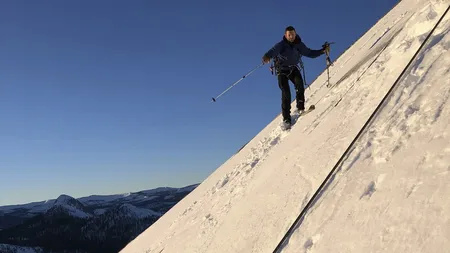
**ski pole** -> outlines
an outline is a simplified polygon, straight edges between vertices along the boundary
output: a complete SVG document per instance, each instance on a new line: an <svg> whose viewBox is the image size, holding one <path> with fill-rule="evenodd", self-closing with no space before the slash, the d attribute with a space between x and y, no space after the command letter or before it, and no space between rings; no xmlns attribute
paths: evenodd
<svg viewBox="0 0 450 253"><path fill-rule="evenodd" d="M327 81L328 81L327 87L330 87L330 83L329 68L331 66L333 66L333 62L331 60L329 55L329 51L327 50L325 51L326 55L327 72L327 77L328 77ZM336 43L334 42L325 42L323 45L324 49L325 47L329 48L330 45Z"/></svg>
<svg viewBox="0 0 450 253"><path fill-rule="evenodd" d="M212 101L212 102L216 102L217 99L224 94L233 87L241 81L248 76L257 69L263 65L265 64L263 63L262 63L250 71L234 83L219 95L215 98L213 96Z"/></svg>
<svg viewBox="0 0 450 253"><path fill-rule="evenodd" d="M330 81L329 68L331 64L327 53L327 57L326 61L327 67L326 66L327 72L327 87L330 87Z"/></svg>

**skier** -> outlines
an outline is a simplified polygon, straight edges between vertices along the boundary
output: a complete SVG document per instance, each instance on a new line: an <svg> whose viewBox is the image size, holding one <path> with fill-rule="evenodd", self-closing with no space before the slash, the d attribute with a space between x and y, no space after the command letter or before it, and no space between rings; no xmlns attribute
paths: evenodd
<svg viewBox="0 0 450 253"><path fill-rule="evenodd" d="M324 44L321 50L313 50L307 47L296 32L294 27L289 26L285 28L285 33L282 40L277 43L267 52L266 52L262 58L264 64L269 63L271 59L274 59L275 66L278 78L278 85L281 90L281 103L283 122L286 126L291 126L291 120L290 112L291 108L291 95L289 83L289 79L295 85L296 95L296 106L299 113L303 112L305 108L304 86L303 81L298 65L302 55L311 58L315 58L329 51L329 46Z"/></svg>

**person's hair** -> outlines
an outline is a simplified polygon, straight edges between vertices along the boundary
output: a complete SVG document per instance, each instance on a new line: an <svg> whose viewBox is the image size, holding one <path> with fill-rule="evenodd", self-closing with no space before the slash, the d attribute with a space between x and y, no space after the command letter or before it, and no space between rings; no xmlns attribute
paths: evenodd
<svg viewBox="0 0 450 253"><path fill-rule="evenodd" d="M285 28L285 32L288 31L295 31L295 28L293 26L289 26Z"/></svg>

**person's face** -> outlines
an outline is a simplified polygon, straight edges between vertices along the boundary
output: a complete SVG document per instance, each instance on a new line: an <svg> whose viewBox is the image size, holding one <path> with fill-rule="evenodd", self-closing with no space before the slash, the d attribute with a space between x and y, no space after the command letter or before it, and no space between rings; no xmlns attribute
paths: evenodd
<svg viewBox="0 0 450 253"><path fill-rule="evenodd" d="M293 42L294 41L296 36L296 32L294 31L286 31L285 34L286 39L290 42Z"/></svg>

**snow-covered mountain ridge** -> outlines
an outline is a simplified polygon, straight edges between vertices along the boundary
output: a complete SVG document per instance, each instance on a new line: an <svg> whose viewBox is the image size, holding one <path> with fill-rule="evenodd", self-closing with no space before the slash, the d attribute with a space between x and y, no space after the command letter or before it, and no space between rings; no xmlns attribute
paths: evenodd
<svg viewBox="0 0 450 253"><path fill-rule="evenodd" d="M11 252L38 252L42 249L47 253L50 249L54 253L116 252L143 230L149 226L187 194L198 185L192 185L181 188L160 188L121 195L105 196L93 196L76 199L64 194L53 200L23 205L2 207L3 212L0 216L0 224L4 227L0 231L0 251Z"/></svg>
<svg viewBox="0 0 450 253"><path fill-rule="evenodd" d="M429 0L403 0L395 7L335 61L330 70L332 88L326 87L327 79L326 71L317 78L307 91L308 104L315 104L317 109L301 118L290 132L282 132L279 127L281 116L277 117L252 140L214 172L194 190L122 250L122 253L199 252L445 252L450 246L450 203L447 199L450 194L450 100L450 15L443 16L449 8L449 1ZM304 214L283 243L279 244L300 213Z"/></svg>
<svg viewBox="0 0 450 253"><path fill-rule="evenodd" d="M7 215L22 218L28 218L47 212L48 210L56 205L61 205L69 209L75 208L86 213L85 215L80 213L77 215L85 216L89 216L89 213L102 213L110 207L126 203L139 207L150 209L157 209L153 211L160 212L166 211L164 209L159 211L161 199L170 200L171 196L185 192L189 192L199 185L197 184L192 185L180 188L170 187L161 187L153 189L136 192L111 195L93 195L76 199L70 196L63 194L56 199L49 200L19 205L0 206L0 217ZM0 228L4 228L1 221L0 219Z"/></svg>

